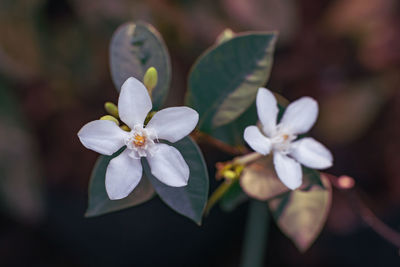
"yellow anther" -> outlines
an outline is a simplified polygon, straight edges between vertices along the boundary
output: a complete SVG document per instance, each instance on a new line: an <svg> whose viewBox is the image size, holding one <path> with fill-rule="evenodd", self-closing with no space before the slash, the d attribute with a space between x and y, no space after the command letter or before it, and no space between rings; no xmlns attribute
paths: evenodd
<svg viewBox="0 0 400 267"><path fill-rule="evenodd" d="M283 137L284 141L288 140L289 136L288 134L284 134Z"/></svg>
<svg viewBox="0 0 400 267"><path fill-rule="evenodd" d="M106 102L104 105L104 107L107 113L116 118L119 118L118 108L114 103L110 102Z"/></svg>
<svg viewBox="0 0 400 267"><path fill-rule="evenodd" d="M151 68L148 68L144 76L143 81L144 84L149 92L150 96L152 91L156 86L158 81L158 74L157 70L153 67L149 67Z"/></svg>
<svg viewBox="0 0 400 267"><path fill-rule="evenodd" d="M107 120L115 122L118 126L119 125L119 121L114 117L110 115L106 115L104 116L103 116L99 119L102 120Z"/></svg>
<svg viewBox="0 0 400 267"><path fill-rule="evenodd" d="M136 146L140 146L138 147L145 145L146 139L147 138L141 135L135 135L133 142L133 144Z"/></svg>

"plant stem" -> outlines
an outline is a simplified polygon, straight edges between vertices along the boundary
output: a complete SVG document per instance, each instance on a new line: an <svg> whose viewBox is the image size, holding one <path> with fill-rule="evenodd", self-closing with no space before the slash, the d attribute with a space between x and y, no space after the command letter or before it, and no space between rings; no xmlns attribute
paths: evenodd
<svg viewBox="0 0 400 267"><path fill-rule="evenodd" d="M204 211L204 215L208 215L208 214L211 209L224 195L234 183L236 181L232 180L226 180L213 192L208 201Z"/></svg>
<svg viewBox="0 0 400 267"><path fill-rule="evenodd" d="M365 193L363 193L359 188L358 190L345 188L338 182L340 178L330 174L324 173L322 174L328 178L333 186L347 195L351 206L355 213L359 214L362 220L374 231L384 239L395 246L400 249L400 233L392 228L386 224L374 214L372 210L365 204L360 195L362 193L363 198L367 198Z"/></svg>
<svg viewBox="0 0 400 267"><path fill-rule="evenodd" d="M242 252L242 258L241 262L240 267L259 267L263 266L264 256L266 252L268 236L270 216L267 203L260 201L252 199L249 204L249 208L246 225L244 241Z"/></svg>
<svg viewBox="0 0 400 267"><path fill-rule="evenodd" d="M257 160L262 157L263 157L263 155L256 152L254 152L252 153L246 154L246 155L234 158L232 163L234 164L243 165L247 165Z"/></svg>
<svg viewBox="0 0 400 267"><path fill-rule="evenodd" d="M222 167L217 167L218 171L216 175L217 180L222 178L222 177L226 178L223 172L228 170L234 166L234 170L229 170L235 172L233 175L237 176L232 179L227 179L213 192L208 201L204 211L204 215L208 215L211 208L219 201L235 182L239 179L244 167L249 164L264 156L256 152L254 152L238 157L234 158L231 162L221 163Z"/></svg>
<svg viewBox="0 0 400 267"><path fill-rule="evenodd" d="M235 147L228 145L223 142L204 133L197 130L196 130L191 133L191 137L194 138L197 143L201 144L205 143L213 146L217 148L222 151L226 152L227 154L234 155L240 155L249 151L247 149L245 146L239 146Z"/></svg>

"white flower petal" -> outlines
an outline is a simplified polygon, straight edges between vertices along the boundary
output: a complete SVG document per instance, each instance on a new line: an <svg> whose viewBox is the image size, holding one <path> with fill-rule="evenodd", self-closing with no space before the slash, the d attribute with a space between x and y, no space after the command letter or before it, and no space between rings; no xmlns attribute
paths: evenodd
<svg viewBox="0 0 400 267"><path fill-rule="evenodd" d="M244 134L244 139L253 150L261 154L266 155L270 153L271 147L271 143L270 139L263 135L257 126L249 126L245 129Z"/></svg>
<svg viewBox="0 0 400 267"><path fill-rule="evenodd" d="M146 157L151 169L151 173L159 180L163 183L169 186L176 187L181 187L187 185L190 173L189 168L183 157L179 151L175 148L171 146L164 144L157 144L157 149L155 153L152 157Z"/></svg>
<svg viewBox="0 0 400 267"><path fill-rule="evenodd" d="M78 136L82 144L87 148L97 152L101 154L107 155L111 155L120 149L124 145L124 140L127 133L118 127L115 122L107 120L95 120L84 125L78 133Z"/></svg>
<svg viewBox="0 0 400 267"><path fill-rule="evenodd" d="M282 153L275 152L274 155L273 160L276 172L281 181L289 188L293 190L299 187L302 183L302 172L301 165L293 159L290 158L285 155L281 154Z"/></svg>
<svg viewBox="0 0 400 267"><path fill-rule="evenodd" d="M137 124L143 125L143 124L148 113L152 107L152 102L147 90L143 84L138 80L130 76L124 83L121 88L118 104L118 109L121 120L125 123L132 129Z"/></svg>
<svg viewBox="0 0 400 267"><path fill-rule="evenodd" d="M199 117L198 113L194 110L188 107L170 107L162 110L156 113L149 122L146 127L152 129L156 132L159 139L164 139L169 141L173 143L181 139L189 134L194 129L197 124Z"/></svg>
<svg viewBox="0 0 400 267"><path fill-rule="evenodd" d="M105 184L107 193L110 199L113 200L121 199L127 197L131 193L141 180L142 174L142 167L140 159L135 159L129 156L130 150L126 148L120 155L111 160L107 168L106 173Z"/></svg>
<svg viewBox="0 0 400 267"><path fill-rule="evenodd" d="M309 97L303 97L293 102L287 107L280 123L283 129L289 134L301 134L309 131L316 121L318 114L318 103L313 99Z"/></svg>
<svg viewBox="0 0 400 267"><path fill-rule="evenodd" d="M290 155L302 164L310 168L319 169L324 169L332 166L333 157L330 151L323 145L314 139L312 138L303 138L291 144L291 150Z"/></svg>
<svg viewBox="0 0 400 267"><path fill-rule="evenodd" d="M275 97L272 92L265 88L259 88L257 95L256 101L257 109L258 116L260 121L263 126L263 130L267 136L271 137L274 133L276 128L276 123L279 110L278 108L277 101Z"/></svg>

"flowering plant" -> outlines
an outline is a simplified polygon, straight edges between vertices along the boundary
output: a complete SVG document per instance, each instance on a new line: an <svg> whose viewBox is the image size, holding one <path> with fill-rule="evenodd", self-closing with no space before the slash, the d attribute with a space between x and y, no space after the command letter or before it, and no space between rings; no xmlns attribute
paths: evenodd
<svg viewBox="0 0 400 267"><path fill-rule="evenodd" d="M250 200L249 225L257 225L247 229L243 265L256 266L262 262L262 255L257 256L257 265L249 251L264 244L269 215L271 213L278 226L295 244L302 252L310 247L324 225L330 206L332 194L328 176L317 171L332 166L334 157L326 147L314 139L305 135L316 122L318 114L318 103L310 97L303 97L289 104L285 98L264 88L269 78L277 35L275 32L251 32L235 35L230 29L221 34L215 45L205 52L193 66L189 75L188 92L185 102L188 107L168 107L160 110L168 93L171 75L169 54L161 37L151 25L141 22L122 25L115 33L110 48L111 73L115 86L120 92L118 105L109 102L104 105L108 114L83 126L77 135L85 147L102 154L94 167L89 188L89 206L85 216L91 217L134 206L149 200L156 194L172 209L200 224L203 218L218 201L223 210L230 211L245 201ZM201 144L208 143L236 156L230 161L217 163L216 180L224 180L208 199L208 171L202 154L195 141ZM261 242L254 242L254 234L261 236ZM255 151L251 152L245 144Z"/></svg>

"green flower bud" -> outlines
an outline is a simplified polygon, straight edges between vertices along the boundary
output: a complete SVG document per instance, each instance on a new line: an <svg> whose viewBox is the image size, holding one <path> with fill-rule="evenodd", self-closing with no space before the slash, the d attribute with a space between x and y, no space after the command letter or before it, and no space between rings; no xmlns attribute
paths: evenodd
<svg viewBox="0 0 400 267"><path fill-rule="evenodd" d="M120 128L125 131L129 132L132 130L126 125L122 125Z"/></svg>
<svg viewBox="0 0 400 267"><path fill-rule="evenodd" d="M158 81L158 74L157 70L153 67L149 67L151 68L148 68L144 76L143 81L144 85L145 85L149 92L150 95L152 91L156 86Z"/></svg>
<svg viewBox="0 0 400 267"><path fill-rule="evenodd" d="M229 28L225 29L222 33L221 32L217 38L216 43L219 44L220 44L228 40L232 39L235 35L235 33L230 29Z"/></svg>
<svg viewBox="0 0 400 267"><path fill-rule="evenodd" d="M150 111L146 117L144 124L145 125L149 124L148 123L157 112L155 111L151 111L151 113Z"/></svg>
<svg viewBox="0 0 400 267"><path fill-rule="evenodd" d="M110 102L106 102L104 105L104 107L107 113L109 114L115 118L119 118L118 108L114 103Z"/></svg>
<svg viewBox="0 0 400 267"><path fill-rule="evenodd" d="M99 119L102 120L107 120L115 122L118 126L119 124L118 118L117 120L115 117L114 117L110 115L106 115L104 116L103 116Z"/></svg>

